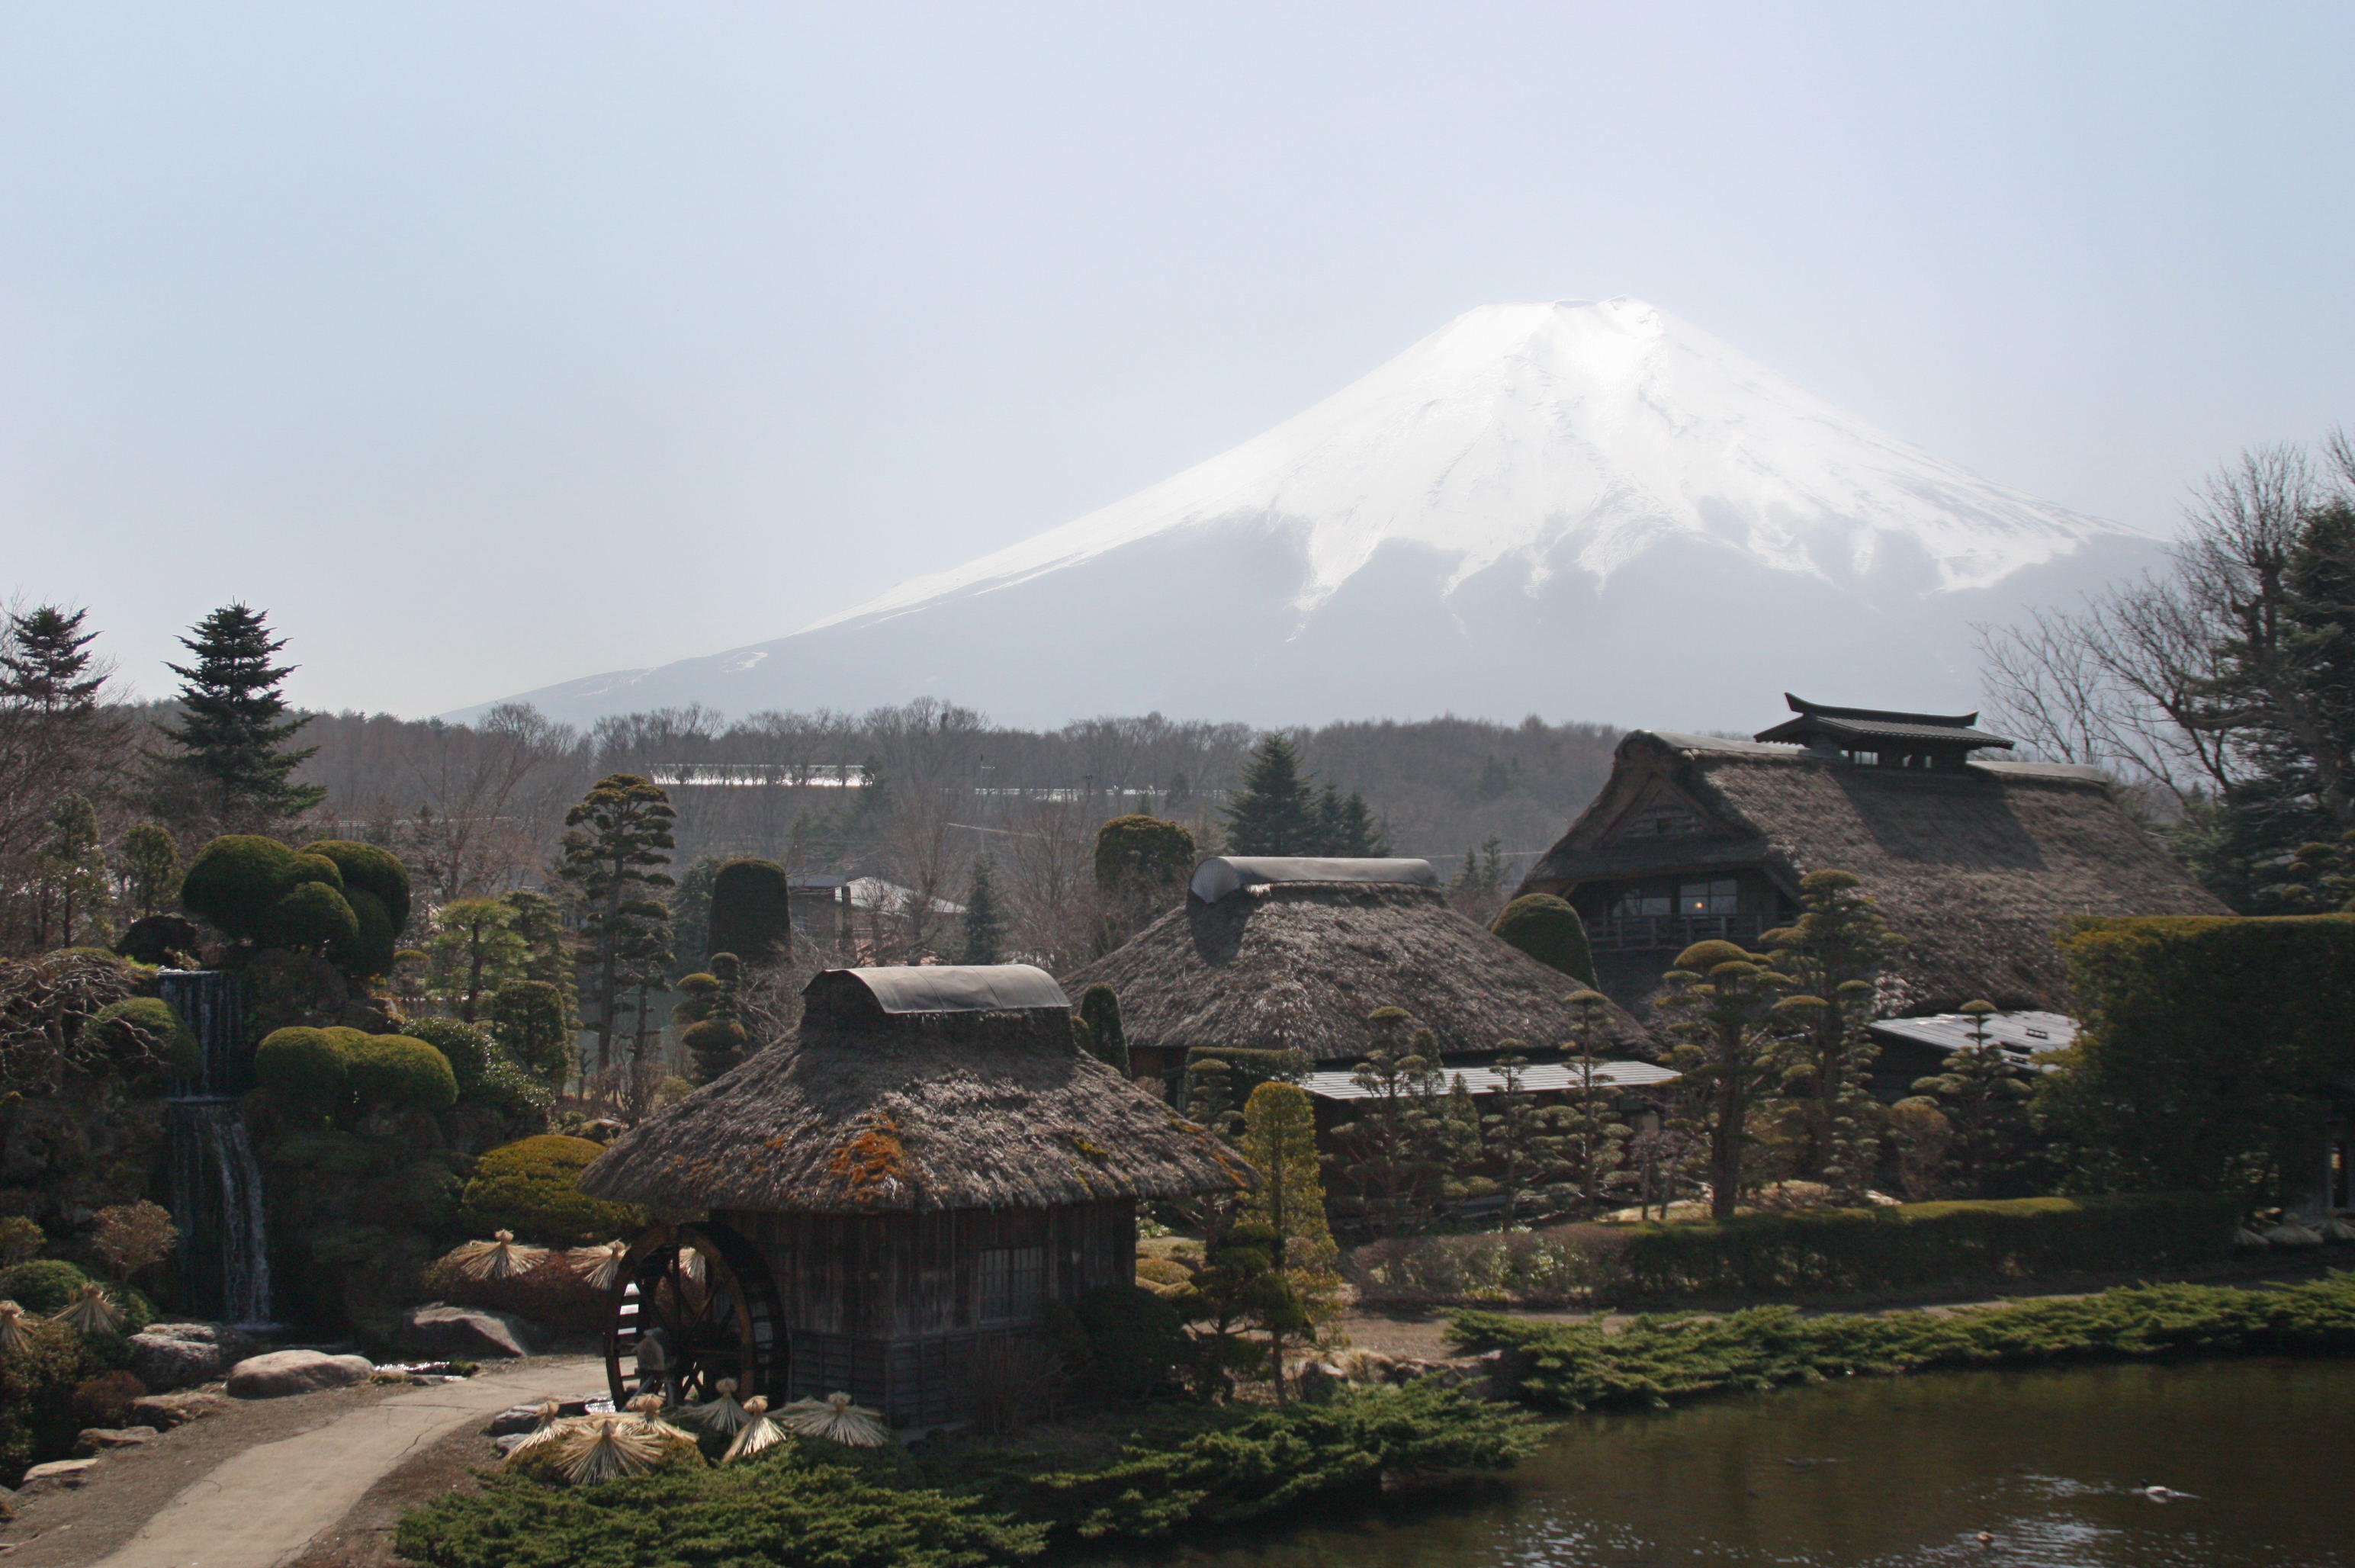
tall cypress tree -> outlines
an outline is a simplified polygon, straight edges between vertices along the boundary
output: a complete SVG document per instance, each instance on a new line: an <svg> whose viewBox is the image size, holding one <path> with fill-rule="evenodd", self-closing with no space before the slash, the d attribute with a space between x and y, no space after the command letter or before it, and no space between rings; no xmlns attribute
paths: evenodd
<svg viewBox="0 0 2355 1568"><path fill-rule="evenodd" d="M184 715L179 724L157 726L180 750L165 762L165 771L200 786L204 809L229 830L263 832L302 816L325 800L325 787L295 784L292 775L317 749L282 750L309 720L290 713L280 687L295 667L272 664L286 639L271 637L265 614L238 603L211 612L181 643L196 656L191 666L167 666L185 682L176 699Z"/></svg>
<svg viewBox="0 0 2355 1568"><path fill-rule="evenodd" d="M664 966L669 962L668 919L656 891L674 885L666 870L674 841L670 827L676 816L664 791L641 776L617 773L601 780L566 816L560 875L580 891L582 905L579 957L586 1001L594 1010L598 1071L612 1066L613 1033L645 966L658 951ZM662 914L657 933L652 914L641 907L651 902Z"/></svg>
<svg viewBox="0 0 2355 1568"><path fill-rule="evenodd" d="M991 860L986 855L975 861L964 901L965 912L963 917L964 947L959 961L968 965L994 965L1000 962L1005 931L993 880Z"/></svg>

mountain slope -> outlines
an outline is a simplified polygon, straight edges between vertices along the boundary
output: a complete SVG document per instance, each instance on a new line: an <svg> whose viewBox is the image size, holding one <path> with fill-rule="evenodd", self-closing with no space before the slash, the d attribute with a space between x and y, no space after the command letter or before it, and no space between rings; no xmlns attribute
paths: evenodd
<svg viewBox="0 0 2355 1568"><path fill-rule="evenodd" d="M2155 549L2147 537L1987 482L1823 401L1697 328L1636 300L1490 306L1466 314L1354 384L1257 438L1111 507L948 571L915 579L774 643L526 694L561 718L696 700L725 709L858 707L930 692L1024 723L1144 709L1276 722L1444 710L1512 717L1526 712L1677 726L1747 725L1785 686L1904 707L1972 706L1967 626L2131 569Z"/></svg>

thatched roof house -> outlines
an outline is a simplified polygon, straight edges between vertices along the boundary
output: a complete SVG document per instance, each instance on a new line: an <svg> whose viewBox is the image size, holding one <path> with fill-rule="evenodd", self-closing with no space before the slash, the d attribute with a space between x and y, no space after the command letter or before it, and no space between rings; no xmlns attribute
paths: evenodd
<svg viewBox="0 0 2355 1568"><path fill-rule="evenodd" d="M1219 859L1203 863L1184 904L1159 918L1120 948L1066 977L1071 991L1107 983L1119 997L1133 1067L1141 1076L1172 1078L1191 1049L1297 1050L1317 1063L1354 1063L1368 1047L1367 1017L1382 1007L1402 1007L1436 1033L1448 1058L1493 1054L1503 1040L1518 1040L1538 1052L1559 1048L1572 1034L1570 997L1587 987L1505 943L1451 909L1427 861L1270 860ZM1648 1036L1625 1015L1618 1015L1613 1053L1649 1054Z"/></svg>
<svg viewBox="0 0 2355 1568"><path fill-rule="evenodd" d="M779 1327L773 1346L739 1354L739 1381L790 1398L847 1391L905 1425L950 1419L967 1405L975 1345L1033 1327L1046 1306L1133 1279L1136 1201L1246 1187L1250 1171L1207 1133L1072 1044L1068 998L1050 976L1026 965L836 970L812 979L796 1038L751 1059L619 1139L579 1178L590 1195L709 1214L697 1249L729 1259L733 1290ZM690 1323L672 1339L689 1341L705 1329ZM649 1312L663 1300L660 1284L648 1286Z"/></svg>
<svg viewBox="0 0 2355 1568"><path fill-rule="evenodd" d="M1621 741L1611 781L1521 885L1568 898L1585 920L1604 989L1632 1006L1650 992L1677 954L1692 942L1716 936L1749 944L1797 911L1800 877L1828 868L1855 873L1909 946L1898 971L1916 990L1907 1011L1938 1011L1981 997L2003 1008L2063 1010L2064 974L2054 934L2074 914L2224 913L2223 907L2122 810L2109 782L2095 770L2067 765L1973 760L1973 752L2010 748L2010 741L1975 729L1976 715L1943 716L1828 708L1788 699L1798 716L1750 742L1638 730Z"/></svg>

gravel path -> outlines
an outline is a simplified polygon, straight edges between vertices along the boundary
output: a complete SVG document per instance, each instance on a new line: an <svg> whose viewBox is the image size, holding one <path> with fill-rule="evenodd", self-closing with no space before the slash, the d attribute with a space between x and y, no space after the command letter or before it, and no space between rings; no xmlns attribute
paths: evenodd
<svg viewBox="0 0 2355 1568"><path fill-rule="evenodd" d="M315 1537L337 1525L381 1477L444 1438L518 1403L602 1387L602 1363L588 1357L538 1359L454 1382L408 1389L354 1389L245 1404L165 1434L149 1445L103 1459L80 1489L32 1499L0 1543L7 1568L275 1568L299 1559Z"/></svg>

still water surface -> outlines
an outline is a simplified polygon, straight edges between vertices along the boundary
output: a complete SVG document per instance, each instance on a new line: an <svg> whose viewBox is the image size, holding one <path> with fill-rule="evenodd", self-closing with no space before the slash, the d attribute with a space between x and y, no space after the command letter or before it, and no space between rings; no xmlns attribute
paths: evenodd
<svg viewBox="0 0 2355 1568"><path fill-rule="evenodd" d="M1508 1480L1463 1498L1351 1519L1305 1519L1285 1528L1118 1560L1159 1568L1646 1568L1667 1564L1796 1565L1799 1568L2355 1568L2355 1362L2243 1360L2159 1367L2141 1365L1847 1381L1659 1413L1581 1417ZM2135 1493L2155 1483L2192 1497L2157 1504Z"/></svg>

